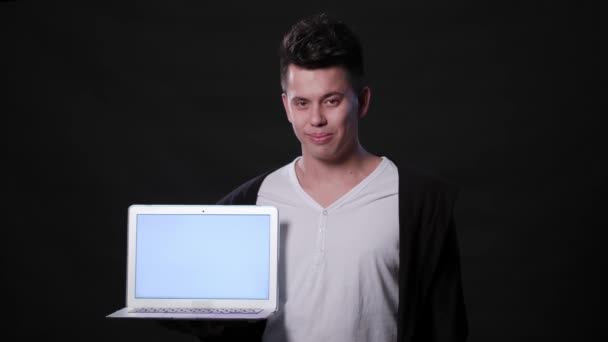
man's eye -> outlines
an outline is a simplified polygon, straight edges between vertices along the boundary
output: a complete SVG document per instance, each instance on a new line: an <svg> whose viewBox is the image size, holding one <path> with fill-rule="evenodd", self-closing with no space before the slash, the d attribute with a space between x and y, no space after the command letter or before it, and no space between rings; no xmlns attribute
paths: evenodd
<svg viewBox="0 0 608 342"><path fill-rule="evenodd" d="M305 107L306 105L306 101L297 101L296 104L297 107Z"/></svg>
<svg viewBox="0 0 608 342"><path fill-rule="evenodd" d="M329 105L333 105L332 106L339 104L339 100L337 99L329 99L325 102Z"/></svg>

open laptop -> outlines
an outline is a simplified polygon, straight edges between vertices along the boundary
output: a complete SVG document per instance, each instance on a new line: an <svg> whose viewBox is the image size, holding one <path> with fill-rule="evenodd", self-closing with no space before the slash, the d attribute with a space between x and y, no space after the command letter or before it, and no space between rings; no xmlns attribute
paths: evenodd
<svg viewBox="0 0 608 342"><path fill-rule="evenodd" d="M278 212L275 207L264 206L174 205L131 205L128 211L128 241L127 294L126 307L107 316L113 318L128 318L238 320L242 319L249 320L265 319L277 310L278 290L277 286L278 230Z"/></svg>

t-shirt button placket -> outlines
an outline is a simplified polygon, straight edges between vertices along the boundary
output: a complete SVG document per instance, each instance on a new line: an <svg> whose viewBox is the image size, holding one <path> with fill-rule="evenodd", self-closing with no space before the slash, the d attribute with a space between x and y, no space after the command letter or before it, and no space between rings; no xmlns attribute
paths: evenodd
<svg viewBox="0 0 608 342"><path fill-rule="evenodd" d="M320 264L324 258L325 250L325 238L326 220L328 215L328 211L327 210L323 210L320 218L319 227L319 241L318 260Z"/></svg>

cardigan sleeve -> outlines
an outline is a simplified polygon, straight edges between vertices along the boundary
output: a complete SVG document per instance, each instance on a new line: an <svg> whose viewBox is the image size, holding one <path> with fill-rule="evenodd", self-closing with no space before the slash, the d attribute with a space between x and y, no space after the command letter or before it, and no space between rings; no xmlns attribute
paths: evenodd
<svg viewBox="0 0 608 342"><path fill-rule="evenodd" d="M438 177L422 173L402 165L399 169L400 260L399 285L400 292L398 326L398 342L461 342L466 340L468 331L461 279L460 257L453 213L458 191L455 186Z"/></svg>
<svg viewBox="0 0 608 342"><path fill-rule="evenodd" d="M449 219L447 230L444 237L444 241L440 244L437 262L434 268L424 302L424 307L422 311L423 318L422 322L427 325L425 330L431 335L428 341L441 342L457 342L466 341L468 330L461 279L461 270L458 244L453 215Z"/></svg>

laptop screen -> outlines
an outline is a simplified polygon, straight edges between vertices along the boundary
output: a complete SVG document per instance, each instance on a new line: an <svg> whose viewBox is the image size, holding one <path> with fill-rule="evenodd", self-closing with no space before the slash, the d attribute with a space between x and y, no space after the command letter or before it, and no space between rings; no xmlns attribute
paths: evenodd
<svg viewBox="0 0 608 342"><path fill-rule="evenodd" d="M270 255L270 215L230 214L137 214L135 269L135 298L143 299L269 299Z"/></svg>

